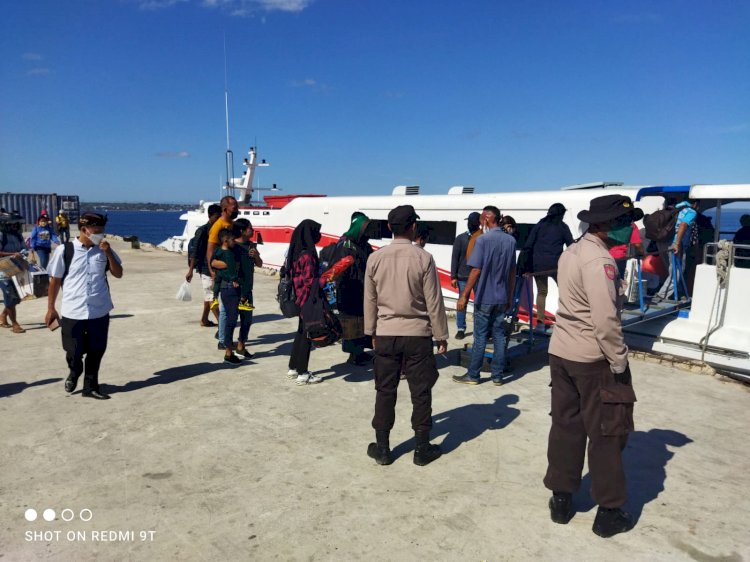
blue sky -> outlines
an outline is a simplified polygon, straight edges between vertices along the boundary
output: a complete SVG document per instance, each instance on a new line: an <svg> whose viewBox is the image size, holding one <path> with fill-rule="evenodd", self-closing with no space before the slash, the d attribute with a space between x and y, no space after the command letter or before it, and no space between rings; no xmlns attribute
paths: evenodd
<svg viewBox="0 0 750 562"><path fill-rule="evenodd" d="M26 0L2 3L0 11L0 191L73 193L87 200L196 202L217 197L224 170L224 39L226 35L231 143L237 164L255 142L272 167L259 171L260 186L276 184L288 193L387 194L397 184L419 184L426 193L444 193L453 185L472 185L482 192L548 188L599 180L637 184L748 183L750 173L750 3L743 1L529 1L211 0Z"/></svg>

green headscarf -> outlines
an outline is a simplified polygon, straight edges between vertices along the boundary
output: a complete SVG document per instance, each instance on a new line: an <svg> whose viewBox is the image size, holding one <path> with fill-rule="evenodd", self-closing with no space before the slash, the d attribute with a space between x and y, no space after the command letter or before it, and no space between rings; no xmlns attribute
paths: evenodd
<svg viewBox="0 0 750 562"><path fill-rule="evenodd" d="M350 240L355 241L359 241L363 233L364 229L366 225L370 220L367 216L363 215L358 215L351 223L350 228L343 234Z"/></svg>

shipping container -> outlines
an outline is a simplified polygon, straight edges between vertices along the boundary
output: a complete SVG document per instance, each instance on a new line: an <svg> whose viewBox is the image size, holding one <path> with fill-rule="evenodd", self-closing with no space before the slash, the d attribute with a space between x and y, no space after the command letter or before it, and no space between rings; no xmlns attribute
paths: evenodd
<svg viewBox="0 0 750 562"><path fill-rule="evenodd" d="M34 225L42 210L46 210L51 219L55 217L61 208L68 216L71 223L77 223L80 212L79 196L75 195L57 195L56 193L44 194L14 193L0 193L0 207L9 212L15 211L21 214L25 221L25 228L29 228Z"/></svg>

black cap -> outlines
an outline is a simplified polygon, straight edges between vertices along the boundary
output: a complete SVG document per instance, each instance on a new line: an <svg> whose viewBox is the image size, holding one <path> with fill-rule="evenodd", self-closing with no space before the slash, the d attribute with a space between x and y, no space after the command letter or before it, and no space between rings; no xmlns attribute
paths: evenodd
<svg viewBox="0 0 750 562"><path fill-rule="evenodd" d="M640 220L643 216L643 211L633 206L632 200L629 197L616 194L598 197L590 201L590 209L579 212L577 216L579 220L591 224L606 223L624 215L631 214L634 221Z"/></svg>
<svg viewBox="0 0 750 562"><path fill-rule="evenodd" d="M79 221L79 226L105 226L107 222L107 217L98 213L88 212L80 216Z"/></svg>
<svg viewBox="0 0 750 562"><path fill-rule="evenodd" d="M415 222L420 218L416 213L414 207L410 205L401 205L391 210L388 215L388 223L392 225L400 225L407 226Z"/></svg>

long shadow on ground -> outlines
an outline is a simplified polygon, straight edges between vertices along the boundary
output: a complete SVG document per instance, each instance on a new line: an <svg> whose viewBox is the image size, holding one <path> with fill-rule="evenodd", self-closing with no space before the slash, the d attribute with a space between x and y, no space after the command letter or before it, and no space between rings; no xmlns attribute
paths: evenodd
<svg viewBox="0 0 750 562"><path fill-rule="evenodd" d="M228 367L218 360L212 363L204 362L175 367L155 372L152 377L144 380L136 381L131 381L122 386L109 384L103 385L108 393L118 393L134 391L153 386L167 384L192 378L220 370L229 369L233 367Z"/></svg>
<svg viewBox="0 0 750 562"><path fill-rule="evenodd" d="M511 423L520 415L520 410L511 406L519 402L519 397L514 394L508 394L497 397L492 404L473 404L462 406L434 415L431 437L434 440L441 436L446 435L440 446L445 455L456 450L461 444L466 443L482 435L485 431L503 429ZM415 448L415 438L411 438L392 449L394 460Z"/></svg>
<svg viewBox="0 0 750 562"><path fill-rule="evenodd" d="M63 380L62 378L51 378L30 383L22 382L7 383L0 385L0 398L7 397L20 393L29 388L59 382Z"/></svg>
<svg viewBox="0 0 750 562"><path fill-rule="evenodd" d="M637 431L631 433L623 456L629 498L627 508L637 522L641 515L645 505L655 500L664 489L667 477L666 466L675 454L667 447L682 447L694 441L680 432L664 429L652 429L647 432ZM591 479L590 473L583 477L579 490L574 496L574 506L577 513L591 510L595 505L590 495Z"/></svg>

